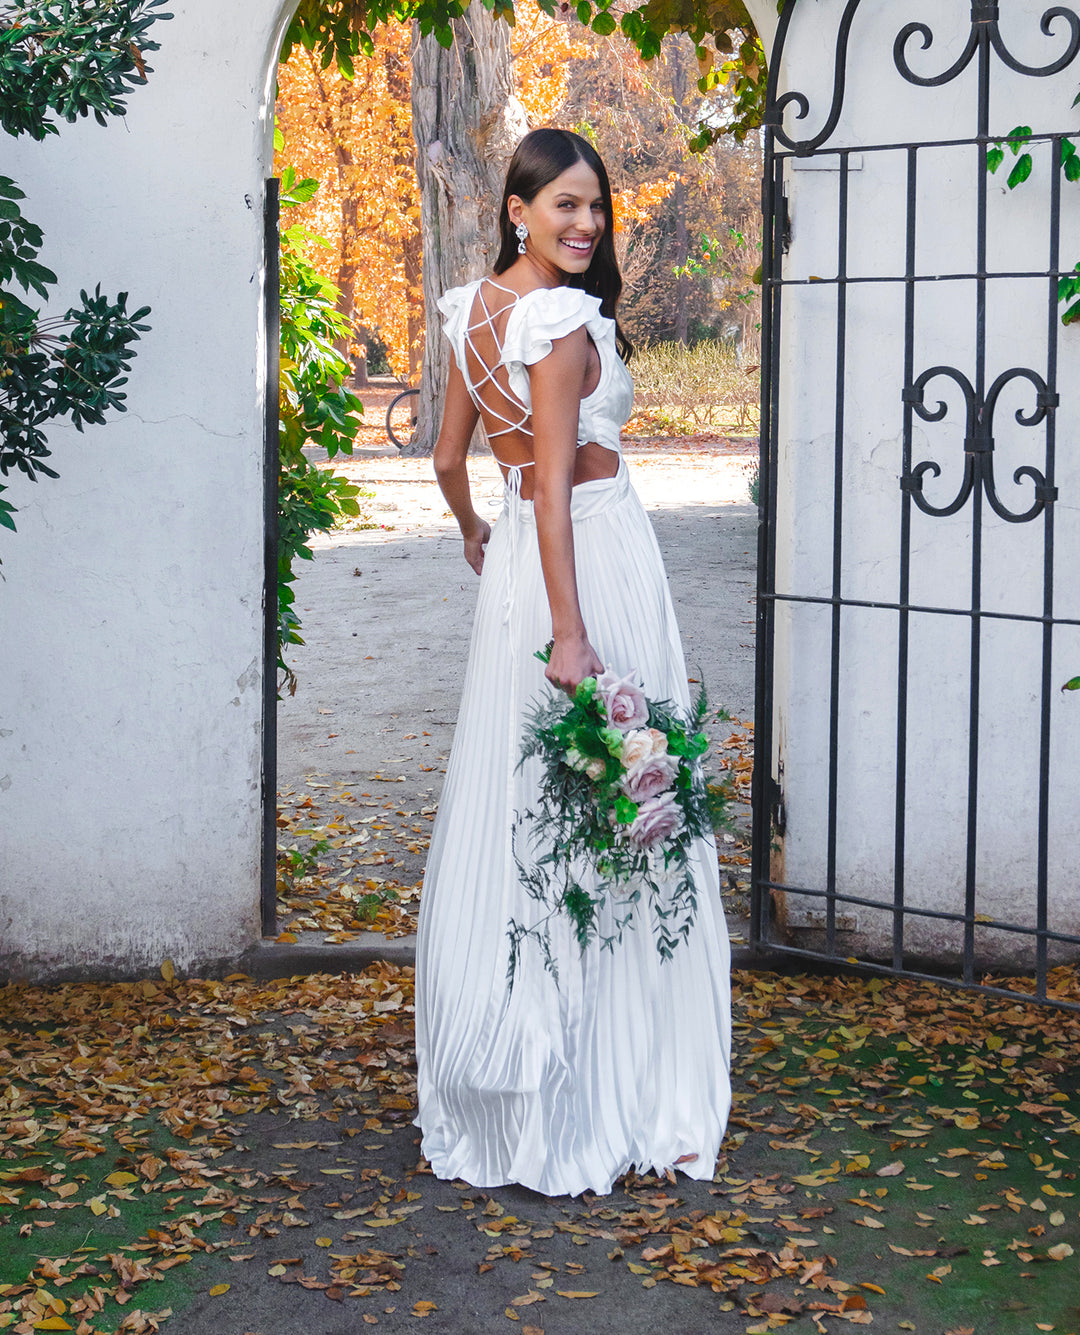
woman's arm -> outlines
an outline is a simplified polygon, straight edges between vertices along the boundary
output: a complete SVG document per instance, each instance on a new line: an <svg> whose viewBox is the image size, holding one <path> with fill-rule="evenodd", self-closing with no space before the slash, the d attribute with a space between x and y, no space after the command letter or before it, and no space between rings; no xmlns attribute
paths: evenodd
<svg viewBox="0 0 1080 1335"><path fill-rule="evenodd" d="M434 470L442 493L459 524L464 540L465 558L477 574L481 574L485 546L490 536L490 526L476 514L472 501L466 463L469 445L478 420L478 411L470 396L456 361L452 358L440 432L434 451Z"/></svg>
<svg viewBox="0 0 1080 1335"><path fill-rule="evenodd" d="M603 665L589 641L578 599L570 505L577 446L578 418L587 365L587 331L584 326L553 342L552 353L529 368L535 465L534 508L542 569L551 612L554 643L546 671L547 679L571 694L583 678L603 671Z"/></svg>

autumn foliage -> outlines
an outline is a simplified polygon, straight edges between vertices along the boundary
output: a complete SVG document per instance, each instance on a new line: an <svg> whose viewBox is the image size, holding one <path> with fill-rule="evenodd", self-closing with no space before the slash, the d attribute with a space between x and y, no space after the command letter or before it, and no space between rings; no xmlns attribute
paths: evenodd
<svg viewBox="0 0 1080 1335"><path fill-rule="evenodd" d="M515 92L529 125L564 124L592 138L609 167L614 191L617 246L626 281L623 317L634 339L685 339L738 328L752 339L756 313L750 276L757 264L756 225L759 156L754 142L691 151L702 102L691 40L670 38L656 59L646 64L632 42L616 34L600 38L573 15L553 19L531 0L522 0L516 7L511 46ZM314 266L341 290L340 311L358 330L350 352L363 384L364 356L379 340L394 374L416 383L423 349L420 213L412 134L408 25L393 22L374 29L372 55L351 63L351 80L317 50L296 45L280 71L277 113L285 144L276 168L290 165L322 186L300 219L328 242L308 252ZM728 115L719 92L714 98L718 118Z"/></svg>
<svg viewBox="0 0 1080 1335"><path fill-rule="evenodd" d="M345 78L333 62L324 70L319 53L297 48L279 71L278 121L285 143L274 165L278 172L291 164L300 176L317 179L323 186L299 218L328 242L326 251L314 246L308 254L316 267L342 291L341 312L357 326L359 337L355 352L366 353L368 340L377 330L394 373L406 377L418 367L423 304L420 284L419 195L414 167L410 94L409 28L395 23L376 30L373 55L356 62L353 79Z"/></svg>

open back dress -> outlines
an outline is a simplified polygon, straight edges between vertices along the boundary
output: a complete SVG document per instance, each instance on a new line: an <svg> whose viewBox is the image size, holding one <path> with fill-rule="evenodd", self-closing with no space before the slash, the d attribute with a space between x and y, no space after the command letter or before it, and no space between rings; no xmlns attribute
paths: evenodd
<svg viewBox="0 0 1080 1335"><path fill-rule="evenodd" d="M619 944L605 950L595 939L583 952L560 914L550 930L559 982L552 977L535 942L523 941L512 989L507 980L510 920L533 925L544 913L519 880L512 837L516 817L536 803L537 761L519 767L524 723L531 705L552 690L534 653L552 637L532 503L521 496L522 466L510 466L503 505L486 549L460 713L431 844L420 909L416 971L418 1087L422 1151L437 1176L484 1188L516 1182L548 1195L608 1192L621 1173L675 1167L695 1178L711 1179L730 1107L730 957L713 840L697 840L691 862L698 890L697 914L688 938L667 961L657 952L649 904L639 901ZM578 597L589 639L602 661L621 675L636 671L648 697L690 705L686 668L660 551L621 454L616 475L575 485L571 503ZM477 331L495 331L490 298L508 290L485 278L447 292L439 304L456 362L477 405L519 434L529 434L529 368L551 352L553 341L584 325L600 356L600 382L581 402L577 443L595 442L617 453L634 394L629 372L617 354L614 322L600 314L600 300L570 286L535 290L512 301L492 365L476 352ZM496 458L501 430L488 428Z"/></svg>

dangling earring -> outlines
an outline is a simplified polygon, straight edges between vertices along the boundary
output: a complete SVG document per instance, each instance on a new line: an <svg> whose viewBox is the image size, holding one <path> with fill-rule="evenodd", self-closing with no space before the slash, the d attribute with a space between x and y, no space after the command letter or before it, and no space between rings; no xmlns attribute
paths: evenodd
<svg viewBox="0 0 1080 1335"><path fill-rule="evenodd" d="M525 241L529 234L527 225L523 221L516 226L516 234L519 240L518 251L520 255L526 254L526 248Z"/></svg>

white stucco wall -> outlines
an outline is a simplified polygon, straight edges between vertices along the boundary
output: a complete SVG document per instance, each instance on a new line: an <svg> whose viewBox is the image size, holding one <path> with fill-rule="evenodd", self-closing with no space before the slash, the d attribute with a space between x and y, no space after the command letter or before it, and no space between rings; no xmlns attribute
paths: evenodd
<svg viewBox="0 0 1080 1335"><path fill-rule="evenodd" d="M904 354L904 284L869 283L848 287L845 390L842 596L894 603L899 597ZM1031 926L1035 921L1042 635L1038 625L985 620L982 637L977 914ZM967 838L970 624L963 616L911 615L905 890L908 905L963 912ZM832 594L837 287L827 283L784 290L779 430L777 589L805 596ZM836 889L889 903L893 894L897 732L897 612L851 609L842 613ZM939 89L920 89L903 80L893 64L893 43L902 25L919 19L933 29L934 43L924 53L916 36L907 49L913 68L928 75L944 71L960 53L970 30L969 0L864 0L853 25L844 111L830 145L880 144L975 135L977 58L957 80ZM788 825L777 864L787 885L823 888L827 882L827 787L831 608L782 602L777 612L775 766L782 763ZM1054 631L1048 917L1052 929L1080 934L1080 803L1076 802L1080 701L1055 689L1080 669L1080 633L1073 627ZM971 271L975 266L976 151L969 147L920 151L916 267L921 274ZM864 153L851 161L848 272L853 276L904 274L907 160L902 152ZM1080 328L1059 329L1055 611L1074 618L1080 608L1080 398ZM1042 614L1044 518L1009 525L984 504L982 606L999 612ZM1048 268L1048 147L1036 149L1033 180L1013 193L1005 189L1008 166L989 180L989 263L991 270ZM946 607L971 607L973 506L947 519L912 510L911 602ZM823 159L788 164L792 237L784 278L836 277L838 163ZM1047 375L1047 282L1047 278L989 283L986 385L1007 367L1024 366ZM781 68L781 86L805 92L812 107L805 121L787 117L788 132L809 137L825 122L831 98L835 33L844 0L797 6ZM968 281L919 284L916 299L914 374L944 362L975 378L975 284ZM1042 132L1069 129L1080 61L1056 76L1036 80L1015 75L993 57L991 129L1004 134L1021 121ZM1012 483L1013 471L1024 463L1044 468L1045 427L1019 427L1013 413L1034 408L1033 388L1018 384L1005 391L994 418L996 482L1001 501L1019 512L1032 502L1032 482ZM915 421L913 460L935 459L943 475L926 480L926 496L940 506L954 497L962 477L964 422L962 395L940 378L927 387L927 403L947 400L950 414L942 424ZM1002 8L1001 35L1018 58L1041 66L1065 50L1069 30L1059 19L1052 39L1040 32L1041 0L1019 0ZM858 930L840 938L851 950L889 954L892 914L859 906L841 911ZM960 952L961 928L928 920L908 920L906 948L946 960ZM976 952L986 963L1028 964L1035 948L979 925ZM1062 267L1080 260L1080 187L1063 183ZM787 895L788 921L797 925L822 903Z"/></svg>
<svg viewBox="0 0 1080 1335"><path fill-rule="evenodd" d="M18 976L153 970L168 956L183 970L236 954L259 933L262 628L262 198L272 159L267 91L288 0L175 0L173 21L156 25L151 83L132 92L125 120L80 122L41 144L4 139L2 169L26 190L25 213L47 233L42 259L61 276L53 309L61 314L84 286L131 292L131 304L154 307L128 383L128 413L82 435L60 428L50 434L59 481L12 479L8 496L19 508L17 534L3 536L0 594L0 969Z"/></svg>

